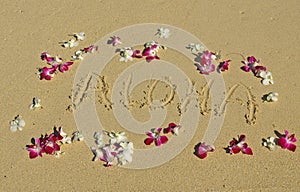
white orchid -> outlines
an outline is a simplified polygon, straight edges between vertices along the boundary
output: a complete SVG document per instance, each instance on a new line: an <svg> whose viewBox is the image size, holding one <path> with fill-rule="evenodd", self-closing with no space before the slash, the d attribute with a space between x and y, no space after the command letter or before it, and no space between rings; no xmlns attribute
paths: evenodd
<svg viewBox="0 0 300 192"><path fill-rule="evenodd" d="M72 39L63 43L63 47L70 48L72 48L77 46L80 44L74 39Z"/></svg>
<svg viewBox="0 0 300 192"><path fill-rule="evenodd" d="M160 38L168 38L170 35L170 30L167 28L160 28L158 29L156 34L160 36Z"/></svg>
<svg viewBox="0 0 300 192"><path fill-rule="evenodd" d="M83 32L79 32L81 33L74 33L73 35L77 40L81 40L81 41L85 39L85 33Z"/></svg>
<svg viewBox="0 0 300 192"><path fill-rule="evenodd" d="M263 143L263 145L269 149L269 150L274 151L276 148L276 139L273 137L268 137Z"/></svg>
<svg viewBox="0 0 300 192"><path fill-rule="evenodd" d="M273 92L269 93L266 97L266 101L270 102L274 102L278 101L278 96L280 95L276 92Z"/></svg>
<svg viewBox="0 0 300 192"><path fill-rule="evenodd" d="M11 128L10 126L10 130L13 132L16 132L17 130L22 131L24 126L25 126L25 122L20 115L19 115L15 117L15 119L10 122Z"/></svg>
<svg viewBox="0 0 300 192"><path fill-rule="evenodd" d="M204 46L200 44L192 43L190 43L187 47L187 49L190 49L192 53L195 53L204 49Z"/></svg>
<svg viewBox="0 0 300 192"><path fill-rule="evenodd" d="M265 85L274 84L274 79L273 81L272 73L264 70L260 70L258 74L258 76L262 78L263 80L262 79L262 84Z"/></svg>
<svg viewBox="0 0 300 192"><path fill-rule="evenodd" d="M74 55L72 57L73 60L83 60L84 59L83 54L85 53L81 50L77 51L76 51Z"/></svg>
<svg viewBox="0 0 300 192"><path fill-rule="evenodd" d="M40 104L40 99L36 97L33 98L33 103L28 107L31 109L35 109L43 106Z"/></svg>
<svg viewBox="0 0 300 192"><path fill-rule="evenodd" d="M73 142L80 141L84 140L84 138L82 134L78 131L75 132L71 135L73 135L72 140Z"/></svg>

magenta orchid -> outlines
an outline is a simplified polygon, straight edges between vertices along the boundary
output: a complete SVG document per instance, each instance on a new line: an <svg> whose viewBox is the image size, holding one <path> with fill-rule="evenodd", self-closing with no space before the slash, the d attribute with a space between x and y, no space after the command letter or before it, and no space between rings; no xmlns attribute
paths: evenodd
<svg viewBox="0 0 300 192"><path fill-rule="evenodd" d="M59 71L63 73L66 71L68 71L70 66L73 65L73 62L69 61L70 62L65 62L64 64L60 64L59 67Z"/></svg>
<svg viewBox="0 0 300 192"><path fill-rule="evenodd" d="M167 128L164 129L164 133L170 133L170 132L175 135L178 135L179 133L180 128L181 130L181 126L174 123L170 123Z"/></svg>
<svg viewBox="0 0 300 192"><path fill-rule="evenodd" d="M118 46L116 45L122 44L121 39L120 37L115 36L111 37L110 41L109 39L108 41L108 44L112 44L114 46Z"/></svg>
<svg viewBox="0 0 300 192"><path fill-rule="evenodd" d="M167 143L168 139L166 136L162 135L160 135L162 130L162 128L156 128L158 129L153 129L149 132L148 132L145 134L149 137L145 139L144 142L147 145L149 145L154 142L156 146L159 146L163 144Z"/></svg>
<svg viewBox="0 0 300 192"><path fill-rule="evenodd" d="M289 134L289 133L286 129L285 131L284 130L285 134L286 135L281 136L278 140L277 142L279 146L280 146L284 149L287 149L293 152L295 152L296 148L295 142L298 140L295 138L295 134Z"/></svg>
<svg viewBox="0 0 300 192"><path fill-rule="evenodd" d="M245 65L240 68L246 72L250 72L251 71L256 75L261 71L266 71L266 67L261 65L260 64L260 60L258 60L253 56L249 56L246 61L242 61L242 63Z"/></svg>
<svg viewBox="0 0 300 192"><path fill-rule="evenodd" d="M215 151L215 147L212 145L206 145L204 141L203 143L198 144L196 147L195 155L199 157L201 159L203 159L207 157L207 152L213 152Z"/></svg>
<svg viewBox="0 0 300 192"><path fill-rule="evenodd" d="M146 57L146 61L149 62L150 62L155 59L159 60L160 59L158 55L157 54L160 48L166 49L165 48L165 47L158 44L157 42L153 41L152 42L148 42L144 44L144 49L142 53L142 56Z"/></svg>
<svg viewBox="0 0 300 192"><path fill-rule="evenodd" d="M54 64L51 68L45 67L41 69L39 69L39 72L38 72L40 80L44 80L43 79L47 80L51 80L54 76L55 72L57 71L58 65L59 64Z"/></svg>
<svg viewBox="0 0 300 192"><path fill-rule="evenodd" d="M200 63L198 65L198 63L196 64L197 68L200 72L202 74L208 75L209 74L214 71L215 71L215 65L211 61L216 59L216 57L215 53L211 52L207 50L200 53L200 55L194 60Z"/></svg>
<svg viewBox="0 0 300 192"><path fill-rule="evenodd" d="M42 52L41 57L41 58L43 61L47 61L48 64L52 65L56 63L61 63L63 61L62 58L58 57L60 56L53 57L49 54L46 52Z"/></svg>
<svg viewBox="0 0 300 192"><path fill-rule="evenodd" d="M98 51L98 46L92 45L88 46L90 47L83 48L83 51L86 53L93 53L97 51Z"/></svg>
<svg viewBox="0 0 300 192"><path fill-rule="evenodd" d="M227 61L220 62L220 64L218 66L217 71L220 73L228 70L229 68L229 62L232 60L225 60Z"/></svg>
<svg viewBox="0 0 300 192"><path fill-rule="evenodd" d="M240 135L238 138L238 140L234 138L232 139L234 140L230 141L230 144L227 149L228 149L229 153L232 154L236 154L240 152L241 150L243 154L252 155L253 155L252 149L249 146L248 148L248 144L245 141L246 136L244 135Z"/></svg>

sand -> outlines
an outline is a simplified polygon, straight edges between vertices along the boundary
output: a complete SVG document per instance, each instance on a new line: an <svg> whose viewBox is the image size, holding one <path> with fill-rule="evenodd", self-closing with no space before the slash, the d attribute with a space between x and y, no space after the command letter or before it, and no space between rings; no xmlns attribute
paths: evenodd
<svg viewBox="0 0 300 192"><path fill-rule="evenodd" d="M262 139L274 135L274 129L282 133L285 128L299 137L298 109L300 92L297 63L299 59L299 3L295 0L291 0L284 3L280 1L251 1L247 2L235 1L160 1L82 1L77 0L61 1L5 1L1 5L1 62L0 105L2 112L0 118L1 131L0 142L1 146L0 191L297 191L300 187L299 180L300 158L298 149L294 153L280 148L275 151L270 151L262 146ZM160 53L161 58L174 63L186 73L194 84L199 102L200 122L191 140L180 154L166 163L154 168L136 170L116 166L105 168L100 161L92 162L93 154L84 141L61 147L65 154L58 159L52 156L46 155L41 158L29 159L26 147L32 137L51 132L54 126L63 126L65 131L71 133L77 130L71 107L72 86L80 62L76 62L68 72L57 75L52 81L38 80L37 69L47 65L39 59L41 52L46 51L53 55L59 54L66 59L73 54L74 49L64 49L58 43L71 37L67 34L84 31L87 39L80 43L80 47L85 47L97 42L106 35L126 26L144 23L159 23L175 26L189 32L202 41L209 50L216 51L221 50L224 57L232 60L229 71L223 73L227 93L225 102L219 109L226 106L225 119L220 133L214 143L216 150L205 159L201 160L193 154L195 145L199 143L204 136L212 109L208 86L204 78L187 58L179 55L172 48ZM130 78L121 91L125 96L124 108L128 108L135 118L145 122L149 117L149 99L161 99L169 113L161 126L166 126L170 121L178 122L182 113L181 101L170 85L159 82L146 81L134 88L130 95L126 89L130 83ZM134 142L135 147L141 149L151 148L143 144L145 136L128 132L120 126L113 115L113 106L110 99L114 82L121 72L135 62L119 63L117 55L103 71L97 88L95 105L103 127L109 131L126 131L130 140ZM261 60L273 74L275 85L264 86L251 74L240 71L242 56L230 53L240 53L245 56L254 55ZM250 156L240 154L234 155L227 154L224 149L232 138L245 133L247 142L252 148L254 155ZM9 123L18 113L25 119L26 125L22 131L11 133ZM279 101L275 103L263 103L261 97L271 91L279 92ZM43 108L32 111L28 109L33 97L40 97ZM105 50L99 50L99 55ZM86 101L90 99L87 93Z"/></svg>

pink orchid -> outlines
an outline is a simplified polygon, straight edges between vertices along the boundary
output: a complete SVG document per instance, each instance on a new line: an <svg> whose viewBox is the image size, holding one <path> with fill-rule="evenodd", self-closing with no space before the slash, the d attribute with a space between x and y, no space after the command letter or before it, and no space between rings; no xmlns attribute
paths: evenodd
<svg viewBox="0 0 300 192"><path fill-rule="evenodd" d="M32 143L31 145L27 145L26 148L27 151L29 151L29 155L30 159L35 158L39 156L43 157L42 156L42 153L44 153L44 150L42 146L41 147L41 142L42 138L35 138L37 139L32 138Z"/></svg>
<svg viewBox="0 0 300 192"><path fill-rule="evenodd" d="M66 71L68 71L70 66L74 63L70 61L68 62L63 63L65 64L60 64L59 67L59 71L63 73Z"/></svg>
<svg viewBox="0 0 300 192"><path fill-rule="evenodd" d="M146 61L149 62L155 59L159 60L160 59L157 55L157 53L155 50L156 48L156 46L154 46L155 48L149 47L145 48L143 51L142 55L146 57Z"/></svg>
<svg viewBox="0 0 300 192"><path fill-rule="evenodd" d="M194 60L200 63L195 65L197 66L197 68L200 72L201 74L205 74L207 75L212 72L215 71L215 66L212 62L212 60L216 59L216 57L215 53L211 52L210 52L207 50L203 52L199 55L199 57Z"/></svg>
<svg viewBox="0 0 300 192"><path fill-rule="evenodd" d="M156 147L157 146L161 146L159 145L167 143L168 139L167 137L163 135L161 136L160 134L162 130L162 128L157 128L156 130L154 129L150 131L152 132L148 132L146 133L148 137L148 138L145 139L144 142L146 145L150 145L151 143L155 142Z"/></svg>
<svg viewBox="0 0 300 192"><path fill-rule="evenodd" d="M58 137L53 134L49 134L51 135L49 137L45 136L44 141L44 150L46 154L48 154L52 155L56 154L56 152L60 151L60 147L57 143L57 141L61 140L62 139L58 139Z"/></svg>
<svg viewBox="0 0 300 192"><path fill-rule="evenodd" d="M95 53L93 52L98 51L98 46L92 45L90 46L85 48L82 50L86 53Z"/></svg>
<svg viewBox="0 0 300 192"><path fill-rule="evenodd" d="M220 63L218 67L218 72L220 73L228 70L229 68L229 62L232 60L225 60L227 61L220 62Z"/></svg>
<svg viewBox="0 0 300 192"><path fill-rule="evenodd" d="M230 142L230 146L228 148L230 154L236 154L240 152L241 150L243 154L252 155L253 155L252 149L249 147L248 146L246 142L245 141L246 136L244 135L240 135L237 141L235 138Z"/></svg>
<svg viewBox="0 0 300 192"><path fill-rule="evenodd" d="M215 147L212 145L206 145L205 142L201 143L200 145L196 146L196 153L195 151L196 156L197 156L201 159L203 159L207 157L207 152L213 152L215 151Z"/></svg>
<svg viewBox="0 0 300 192"><path fill-rule="evenodd" d="M108 42L108 44L113 44L111 45L115 46L119 44L122 44L121 39L120 37L114 36L112 37L111 38Z"/></svg>
<svg viewBox="0 0 300 192"><path fill-rule="evenodd" d="M280 137L278 140L278 145L282 147L283 149L287 149L293 152L295 152L296 148L295 142L298 140L295 138L295 134L291 134L291 136L287 130L285 130L285 135Z"/></svg>
<svg viewBox="0 0 300 192"><path fill-rule="evenodd" d="M51 80L51 78L53 78L56 71L58 67L58 64L54 64L51 68L45 67L39 70L39 74L40 80L46 79L47 80Z"/></svg>
<svg viewBox="0 0 300 192"><path fill-rule="evenodd" d="M266 67L264 66L259 65L260 63L259 59L258 61L254 56L249 56L248 58L247 56L247 61L243 61L241 62L245 65L240 68L246 72L250 72L251 71L256 75L261 71L266 71Z"/></svg>
<svg viewBox="0 0 300 192"><path fill-rule="evenodd" d="M58 57L59 56L54 57L50 56L51 55L46 52L43 52L41 55L41 59L44 60L46 60L48 64L52 64L51 65L56 62L56 63L60 63L62 62L62 58Z"/></svg>
<svg viewBox="0 0 300 192"><path fill-rule="evenodd" d="M164 129L165 134L166 133L170 133L170 132L175 135L178 135L179 129L181 129L181 126L174 123L170 123L167 128Z"/></svg>

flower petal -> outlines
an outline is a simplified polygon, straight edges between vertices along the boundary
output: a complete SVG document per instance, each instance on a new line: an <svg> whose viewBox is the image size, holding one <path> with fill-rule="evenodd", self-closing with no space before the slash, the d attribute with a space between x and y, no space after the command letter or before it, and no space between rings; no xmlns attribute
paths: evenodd
<svg viewBox="0 0 300 192"><path fill-rule="evenodd" d="M154 138L146 138L144 141L144 142L146 145L150 145L154 140Z"/></svg>

